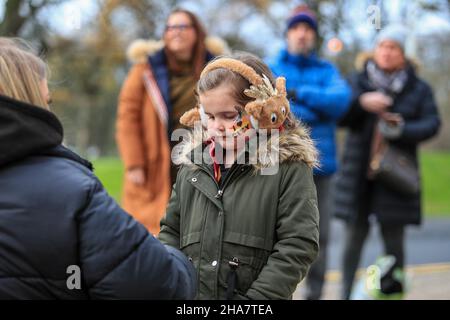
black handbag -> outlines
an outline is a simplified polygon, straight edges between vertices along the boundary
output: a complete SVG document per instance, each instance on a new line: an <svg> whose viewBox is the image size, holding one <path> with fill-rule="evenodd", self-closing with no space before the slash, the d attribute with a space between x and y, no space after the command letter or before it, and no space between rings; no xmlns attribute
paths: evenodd
<svg viewBox="0 0 450 320"><path fill-rule="evenodd" d="M420 177L418 167L412 157L400 149L386 142L372 158L370 162L370 177L374 180L378 181L391 190L406 195L417 195L420 191Z"/></svg>

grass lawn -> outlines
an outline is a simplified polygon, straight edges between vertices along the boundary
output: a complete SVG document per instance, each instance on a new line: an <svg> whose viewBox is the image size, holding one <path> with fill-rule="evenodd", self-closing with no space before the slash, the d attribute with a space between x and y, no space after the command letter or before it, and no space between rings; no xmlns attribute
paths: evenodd
<svg viewBox="0 0 450 320"><path fill-rule="evenodd" d="M100 158L100 159L93 161L94 169L95 174L97 175L110 195L114 198L120 203L122 189L123 175L124 170L120 159L116 158Z"/></svg>
<svg viewBox="0 0 450 320"><path fill-rule="evenodd" d="M423 186L424 211L427 216L446 216L450 217L450 153L446 152L422 152L421 159ZM121 195L123 168L121 162L118 158L100 158L94 162L95 173L100 179L111 196L120 202Z"/></svg>
<svg viewBox="0 0 450 320"><path fill-rule="evenodd" d="M424 211L427 215L446 216L450 217L450 153L438 152L427 152L421 154L421 160L423 192Z"/></svg>

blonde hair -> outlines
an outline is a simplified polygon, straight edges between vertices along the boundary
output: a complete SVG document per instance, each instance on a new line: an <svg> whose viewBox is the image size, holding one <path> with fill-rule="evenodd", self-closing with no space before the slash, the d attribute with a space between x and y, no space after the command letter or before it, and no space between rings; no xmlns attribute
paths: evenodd
<svg viewBox="0 0 450 320"><path fill-rule="evenodd" d="M0 94L7 96L11 98L48 109L47 97L44 97L41 88L41 82L47 78L47 65L42 59L32 52L31 48L23 40L0 37Z"/></svg>

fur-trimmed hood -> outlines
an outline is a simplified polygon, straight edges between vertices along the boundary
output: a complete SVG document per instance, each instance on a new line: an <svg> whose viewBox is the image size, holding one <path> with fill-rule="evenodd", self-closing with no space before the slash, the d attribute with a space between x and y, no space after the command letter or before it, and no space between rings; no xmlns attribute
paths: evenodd
<svg viewBox="0 0 450 320"><path fill-rule="evenodd" d="M258 146L257 153L266 155L263 157L258 157L256 164L252 164L255 170L271 167L286 162L304 162L310 168L319 168L318 157L318 152L313 141L310 137L308 129L299 123L296 127L282 131L279 135L267 138L267 142L265 146ZM183 137L183 139L176 147L173 154L173 160L176 165L185 165L193 167L198 166L193 161L194 157L194 153L199 152L204 153L204 143L206 136L206 131L202 130L200 126L196 126L193 130L190 130L188 135ZM277 144L272 142L275 137L279 139Z"/></svg>
<svg viewBox="0 0 450 320"><path fill-rule="evenodd" d="M365 51L358 54L355 59L354 65L357 71L359 71L359 72L363 70L368 60L372 60L374 56L374 52L372 51ZM420 62L416 59L410 57L406 57L406 60L410 65L416 72L420 69Z"/></svg>
<svg viewBox="0 0 450 320"><path fill-rule="evenodd" d="M161 40L152 40L138 39L131 43L127 49L127 57L130 62L134 64L146 62L148 56L156 52L164 47L164 42ZM226 42L222 39L218 37L208 36L205 40L205 44L206 48L209 52L215 56L229 54L230 50Z"/></svg>

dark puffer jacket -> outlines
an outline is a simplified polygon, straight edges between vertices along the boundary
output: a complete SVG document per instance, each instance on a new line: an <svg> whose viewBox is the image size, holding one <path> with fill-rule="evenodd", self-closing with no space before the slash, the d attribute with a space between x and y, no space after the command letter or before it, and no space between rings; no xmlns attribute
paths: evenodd
<svg viewBox="0 0 450 320"><path fill-rule="evenodd" d="M0 96L0 299L191 299L195 293L195 272L192 265L183 254L172 248L167 248L147 232L145 228L120 208L114 200L107 194L99 181L92 172L90 163L78 156L61 145L63 134L61 124L53 114L43 109ZM69 289L67 284L76 284L75 273L69 268L74 265L79 267L81 272L81 289Z"/></svg>
<svg viewBox="0 0 450 320"><path fill-rule="evenodd" d="M364 69L352 76L350 82L353 91L353 95L350 110L342 120L341 125L346 126L349 130L343 154L342 166L337 175L335 198L335 215L339 218L349 221L355 220L360 215L367 216L371 213L375 213L379 222L404 225L409 224L421 224L421 194L411 195L404 195L388 189L380 183L370 183L366 176L370 153L371 142L376 121L375 115L364 110L359 103L359 97L366 92L375 91L369 83L368 76L365 69L367 58L364 64ZM431 89L427 83L417 77L416 73L411 63L407 65L408 79L403 89L395 98L390 111L401 115L406 123L400 138L389 140L389 143L402 150L416 162L420 171L417 151L419 144L437 134L440 126L440 119Z"/></svg>

